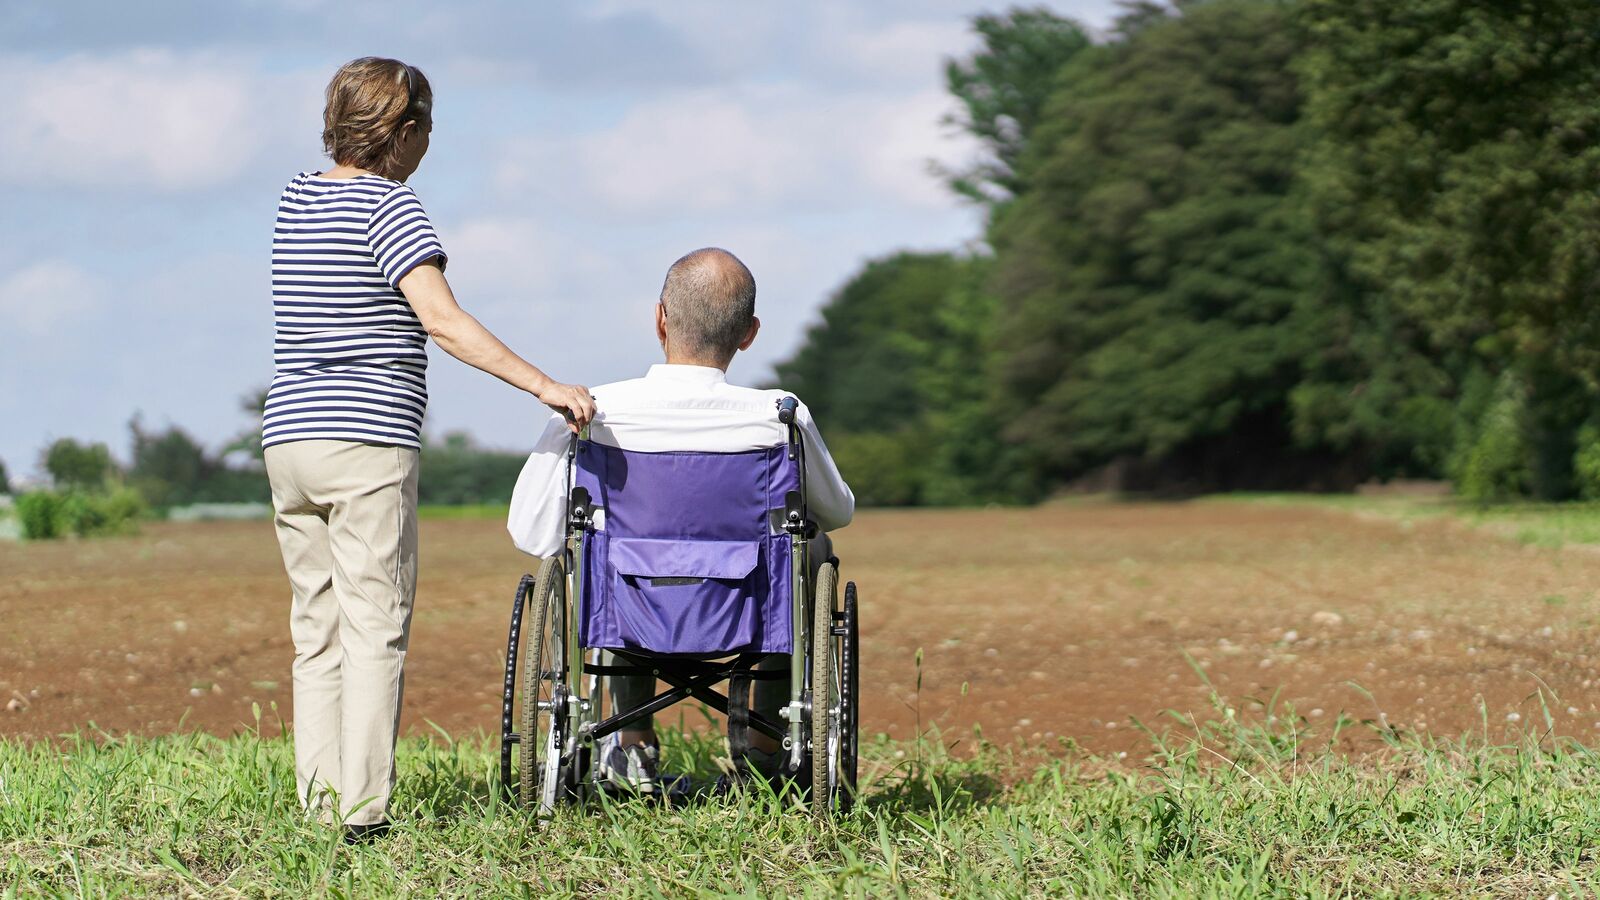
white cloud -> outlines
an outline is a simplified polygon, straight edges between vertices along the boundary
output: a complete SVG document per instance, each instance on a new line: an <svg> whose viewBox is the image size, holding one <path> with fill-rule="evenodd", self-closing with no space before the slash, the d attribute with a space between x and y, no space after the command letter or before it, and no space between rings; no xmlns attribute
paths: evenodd
<svg viewBox="0 0 1600 900"><path fill-rule="evenodd" d="M598 298L615 292L615 257L584 243L564 229L552 227L525 215L478 216L459 223L440 223L450 262L447 272L453 291L466 310L523 327L542 328L564 321L574 307L593 309Z"/></svg>
<svg viewBox="0 0 1600 900"><path fill-rule="evenodd" d="M283 142L292 113L305 116L282 85L304 79L262 76L245 68L243 62L212 53L178 55L164 50L137 49L108 55L76 55L46 62L24 57L0 58L0 82L8 86L0 98L0 117L7 123L0 131L0 179L20 184L173 189L205 188L236 176L265 151Z"/></svg>
<svg viewBox="0 0 1600 900"><path fill-rule="evenodd" d="M969 51L976 41L966 21L937 20L896 22L877 29L864 28L843 31L824 45L833 49L832 56L860 73L921 84L937 83L945 59Z"/></svg>
<svg viewBox="0 0 1600 900"><path fill-rule="evenodd" d="M974 152L970 139L948 133L939 123L951 102L940 91L846 94L824 94L789 85L683 91L633 106L614 126L560 140L541 138L512 145L498 168L499 184L511 190L565 193L576 206L596 202L616 213L673 215L722 211L835 210L887 203L919 209L950 206L951 197L926 170L929 159L950 163Z"/></svg>
<svg viewBox="0 0 1600 900"><path fill-rule="evenodd" d="M59 326L96 309L105 296L106 288L102 281L70 263L57 259L42 261L18 270L0 282L0 329L13 337L19 333L31 337L44 337L54 334Z"/></svg>

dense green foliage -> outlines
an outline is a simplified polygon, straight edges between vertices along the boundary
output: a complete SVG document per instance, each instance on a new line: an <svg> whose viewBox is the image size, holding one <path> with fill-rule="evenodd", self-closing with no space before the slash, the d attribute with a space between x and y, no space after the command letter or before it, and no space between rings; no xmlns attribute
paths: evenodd
<svg viewBox="0 0 1600 900"><path fill-rule="evenodd" d="M1132 39L1095 48L1068 61L1025 161L1031 188L994 216L989 236L997 262L988 286L998 297L995 343L1004 354L996 370L1009 436L1031 444L1030 460L1045 473L1070 473L1116 457L1206 459L1213 469L1237 464L1254 468L1287 450L1286 388L1314 340L1292 316L1317 270L1304 217L1290 195L1300 139L1298 86L1286 71L1298 48L1276 3L1195 5L1182 20L1149 24Z"/></svg>
<svg viewBox="0 0 1600 900"><path fill-rule="evenodd" d="M70 489L63 492L42 490L25 493L16 499L16 513L23 537L32 540L44 540L68 536L89 537L128 534L135 530L146 509L145 501L136 491L120 486L105 490Z"/></svg>
<svg viewBox="0 0 1600 900"><path fill-rule="evenodd" d="M68 739L62 746L0 741L0 881L21 896L709 896L1146 896L1169 897L1521 896L1592 895L1600 886L1589 848L1600 817L1593 753L1579 746L1530 737L1505 746L1399 739L1380 755L1353 761L1328 750L1333 732L1355 727L1344 716L1324 735L1286 710L1241 709L1238 719L1200 726L1200 738L1157 738L1146 761L1103 760L1059 747L1053 754L1004 751L977 741L864 744L865 794L856 812L827 827L763 792L684 806L615 802L564 811L545 824L495 800L498 754L481 744L408 740L399 747L394 834L370 846L342 847L338 834L297 814L290 742L255 736ZM715 734L666 734L663 763L668 770L710 774L722 743Z"/></svg>
<svg viewBox="0 0 1600 900"><path fill-rule="evenodd" d="M1311 38L1300 64L1309 84L1307 112L1330 139L1320 142L1309 173L1337 245L1360 278L1421 318L1442 340L1459 345L1484 338L1498 353L1550 354L1582 373L1600 372L1600 315L1591 299L1600 275L1600 195L1600 105L1600 5L1585 1L1485 3L1467 0L1303 0L1300 16Z"/></svg>
<svg viewBox="0 0 1600 900"><path fill-rule="evenodd" d="M61 438L50 444L43 453L42 465L58 488L93 490L103 487L114 471L114 465L108 448L102 443L82 444L70 438Z"/></svg>
<svg viewBox="0 0 1600 900"><path fill-rule="evenodd" d="M1600 271L1600 7L1588 2L1482 4L1466 0L1193 0L1134 4L1104 42L1089 45L1078 26L1040 9L977 17L980 50L946 68L963 127L985 147L984 156L951 184L986 204L985 253L893 257L872 263L836 294L781 379L807 399L865 500L892 503L1025 499L1074 483L1140 488L1339 487L1377 477L1449 477L1472 498L1600 496L1600 314L1589 312ZM887 409L886 396L920 398Z"/></svg>
<svg viewBox="0 0 1600 900"><path fill-rule="evenodd" d="M224 457L211 454L181 428L171 426L160 432L146 432L137 419L130 424L132 461L127 474L128 481L156 508L162 510L195 503L270 502L270 493L264 469L259 464L231 466Z"/></svg>
<svg viewBox="0 0 1600 900"><path fill-rule="evenodd" d="M479 448L465 433L450 433L441 443L425 438L420 460L419 485L419 502L425 504L450 505L504 504L509 502L518 475L527 458L525 453L503 452Z"/></svg>
<svg viewBox="0 0 1600 900"><path fill-rule="evenodd" d="M986 203L1018 194L1024 189L1019 165L1029 135L1042 117L1058 72L1064 61L1090 46L1089 34L1078 24L1042 9L1015 9L1003 14L977 15L972 28L981 36L986 50L969 58L948 61L945 72L948 88L961 104L961 113L950 120L985 143L989 155L967 171L953 174L950 185L961 194Z"/></svg>
<svg viewBox="0 0 1600 900"><path fill-rule="evenodd" d="M87 536L128 533L148 511L163 515L173 508L202 503L271 503L271 493L261 455L258 430L216 455L208 451L181 428L174 426L155 432L145 430L137 418L130 424L131 462L125 470L118 467L105 445L61 439L52 443L43 456L44 468L51 474L55 489L30 491L17 498L16 512L24 538L49 539L70 535ZM421 459L419 499L422 504L502 506L508 502L526 455L477 448L466 434L452 433L441 442L426 440Z"/></svg>

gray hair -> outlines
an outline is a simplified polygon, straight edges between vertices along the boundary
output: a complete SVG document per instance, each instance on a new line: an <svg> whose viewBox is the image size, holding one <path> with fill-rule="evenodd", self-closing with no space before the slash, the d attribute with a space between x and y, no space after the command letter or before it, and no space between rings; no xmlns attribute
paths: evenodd
<svg viewBox="0 0 1600 900"><path fill-rule="evenodd" d="M748 268L730 252L719 248L703 248L682 256L668 270L660 298L667 311L669 335L680 351L699 357L721 360L731 359L748 333L754 316L756 284Z"/></svg>

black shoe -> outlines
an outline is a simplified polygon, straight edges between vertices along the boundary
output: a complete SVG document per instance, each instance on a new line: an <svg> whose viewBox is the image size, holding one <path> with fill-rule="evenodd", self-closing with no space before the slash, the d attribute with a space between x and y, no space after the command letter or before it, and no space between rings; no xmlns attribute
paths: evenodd
<svg viewBox="0 0 1600 900"><path fill-rule="evenodd" d="M348 845L369 843L387 836L393 827L391 822L385 820L374 823L359 825L348 825L345 829L344 842Z"/></svg>
<svg viewBox="0 0 1600 900"><path fill-rule="evenodd" d="M775 789L782 788L784 756L781 750L766 752L753 748L748 748L739 763L725 760L721 763L730 770L719 776L714 783L711 792L713 796L724 796L760 780Z"/></svg>

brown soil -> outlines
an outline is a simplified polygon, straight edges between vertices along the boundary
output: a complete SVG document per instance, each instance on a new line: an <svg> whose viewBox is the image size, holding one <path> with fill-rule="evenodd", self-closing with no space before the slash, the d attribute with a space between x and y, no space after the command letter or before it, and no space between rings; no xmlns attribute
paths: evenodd
<svg viewBox="0 0 1600 900"><path fill-rule="evenodd" d="M1029 510L867 512L835 538L845 577L859 582L862 597L864 732L910 737L919 721L959 737L976 724L992 739L1070 739L1098 751L1136 751L1149 743L1131 723L1175 724L1170 715L1212 717L1211 686L1243 715L1255 715L1249 698L1279 698L1324 734L1339 713L1442 736L1543 730L1547 708L1559 733L1600 740L1600 676L1593 665L1600 555L1582 548L1537 549L1440 521L1409 526L1319 510L1223 503L1144 505L1072 504ZM0 546L0 736L46 738L94 725L109 732L232 731L252 723L251 703L260 703L267 734L290 716L288 588L268 523L149 525L139 538ZM408 670L405 722L411 732L495 733L507 620L514 587L530 561L513 550L497 521L429 521L422 524L422 570Z"/></svg>

